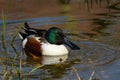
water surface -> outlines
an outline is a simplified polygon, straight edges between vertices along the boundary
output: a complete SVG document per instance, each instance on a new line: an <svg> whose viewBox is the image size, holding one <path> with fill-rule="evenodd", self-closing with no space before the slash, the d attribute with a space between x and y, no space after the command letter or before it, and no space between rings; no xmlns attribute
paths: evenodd
<svg viewBox="0 0 120 80"><path fill-rule="evenodd" d="M6 71L5 67L7 66L9 75L12 76L16 75L16 71L20 72L20 58L22 61L21 65L22 63L21 71L23 79L34 80L39 80L37 79L44 80L76 80L78 79L77 74L81 79L85 80L88 80L93 72L95 72L94 76L91 76L96 80L117 80L120 78L119 74L120 74L120 39L120 1L118 0L63 0L47 0L43 1L39 0L32 1L34 0L12 0L8 2L1 0L0 1L0 7L1 11L0 16L0 35L2 35L3 28L2 30L3 13L7 18L6 23L7 25L5 35L5 46L7 50L7 54L6 56L5 50L2 45L2 37L0 37L0 55L1 59L0 66L1 79L3 79L4 75L4 70ZM77 51L74 51L70 50L70 55L60 57L64 60L62 61L58 59L60 58L43 57L42 60L37 60L35 61L29 58L24 54L23 54L21 42L20 37L16 36L13 47L10 43L13 37L13 36L18 29L25 21L27 21L31 27L41 29L47 29L53 26L59 27L59 28L63 29L66 34L72 41L78 45L81 49ZM14 79L19 79L18 75L15 77L11 77ZM36 68L37 67L41 67L39 68L32 72L32 70ZM52 59L56 60L56 62L55 63ZM7 60L7 65L6 63Z"/></svg>

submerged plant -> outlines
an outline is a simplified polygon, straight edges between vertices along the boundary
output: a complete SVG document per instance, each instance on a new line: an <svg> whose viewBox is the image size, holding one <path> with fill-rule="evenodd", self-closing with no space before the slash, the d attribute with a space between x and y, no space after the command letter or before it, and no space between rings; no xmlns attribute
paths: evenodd
<svg viewBox="0 0 120 80"><path fill-rule="evenodd" d="M3 10L2 13L2 36L1 34L2 40L2 46L6 55L7 55L7 47L5 45L5 38L6 26L6 18L8 17L5 16Z"/></svg>

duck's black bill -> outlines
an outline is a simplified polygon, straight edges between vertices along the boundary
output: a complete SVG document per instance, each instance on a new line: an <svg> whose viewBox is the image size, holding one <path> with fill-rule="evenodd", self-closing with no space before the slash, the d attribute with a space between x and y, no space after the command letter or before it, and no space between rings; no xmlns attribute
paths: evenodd
<svg viewBox="0 0 120 80"><path fill-rule="evenodd" d="M73 50L80 50L80 47L75 44L67 39L66 38L65 44L71 48Z"/></svg>

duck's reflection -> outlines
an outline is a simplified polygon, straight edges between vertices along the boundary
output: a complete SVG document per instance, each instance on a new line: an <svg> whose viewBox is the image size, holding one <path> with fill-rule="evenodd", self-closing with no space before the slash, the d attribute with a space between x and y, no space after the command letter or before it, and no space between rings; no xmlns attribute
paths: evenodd
<svg viewBox="0 0 120 80"><path fill-rule="evenodd" d="M66 61L68 57L68 55L62 55L60 56L42 56L36 59L30 58L32 57L27 57L27 59L26 59L28 63L33 64L37 64L46 65L57 64L62 63Z"/></svg>

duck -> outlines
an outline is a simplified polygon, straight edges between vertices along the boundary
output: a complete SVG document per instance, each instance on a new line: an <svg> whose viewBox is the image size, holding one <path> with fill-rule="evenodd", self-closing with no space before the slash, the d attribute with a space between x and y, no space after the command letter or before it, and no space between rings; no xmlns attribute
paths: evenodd
<svg viewBox="0 0 120 80"><path fill-rule="evenodd" d="M45 55L43 56L56 56L65 55L69 54L69 50L68 48L72 49L73 50L80 50L80 47L76 45L76 44L69 40L63 31L63 30L57 27L52 27L47 30L43 29L41 29L31 28L27 22L24 23L23 31L19 31L19 33L18 34L22 41L22 47L24 50L27 56L29 56L35 58Z"/></svg>

